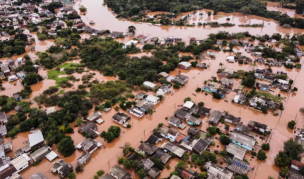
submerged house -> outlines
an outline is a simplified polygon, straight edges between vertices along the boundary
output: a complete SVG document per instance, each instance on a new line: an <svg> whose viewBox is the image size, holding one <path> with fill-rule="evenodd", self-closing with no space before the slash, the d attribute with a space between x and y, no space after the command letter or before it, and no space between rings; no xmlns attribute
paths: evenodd
<svg viewBox="0 0 304 179"><path fill-rule="evenodd" d="M168 151L172 153L178 157L181 158L184 154L186 151L183 149L171 143L164 143L161 147L165 152Z"/></svg>
<svg viewBox="0 0 304 179"><path fill-rule="evenodd" d="M241 121L241 118L240 117L236 117L232 115L227 113L228 114L225 114L224 118L225 116L225 122L226 122L236 125Z"/></svg>
<svg viewBox="0 0 304 179"><path fill-rule="evenodd" d="M183 129L187 127L185 126L187 125L183 124L182 120L180 120L180 119L173 116L172 116L168 119L168 123L173 126L178 128Z"/></svg>
<svg viewBox="0 0 304 179"><path fill-rule="evenodd" d="M264 124L254 121L249 121L248 126L249 130L262 134L269 133L270 131L270 127Z"/></svg>
<svg viewBox="0 0 304 179"><path fill-rule="evenodd" d="M42 146L44 145L44 138L42 133L39 129L39 131L37 131L33 133L28 135L30 148Z"/></svg>
<svg viewBox="0 0 304 179"><path fill-rule="evenodd" d="M249 163L244 161L237 158L233 158L231 164L230 163L227 167L227 169L233 172L238 174L243 175L247 174L250 166Z"/></svg>
<svg viewBox="0 0 304 179"><path fill-rule="evenodd" d="M178 69L179 68L187 70L190 69L192 65L191 64L191 63L183 61L184 62L180 62L178 65Z"/></svg>
<svg viewBox="0 0 304 179"><path fill-rule="evenodd" d="M161 161L164 165L167 164L168 160L169 161L171 157L171 155L165 152L161 149L158 149L153 156L153 157L161 160Z"/></svg>
<svg viewBox="0 0 304 179"><path fill-rule="evenodd" d="M95 138L100 134L97 131L98 129L96 124L92 122L88 122L84 124L85 125L80 126L78 132L83 134L84 135L88 137Z"/></svg>
<svg viewBox="0 0 304 179"><path fill-rule="evenodd" d="M131 118L131 117L124 113L118 112L120 113L116 113L112 118L113 120L119 124L123 125L125 127L127 123Z"/></svg>
<svg viewBox="0 0 304 179"><path fill-rule="evenodd" d="M256 139L254 137L237 132L236 133L235 131L230 133L230 137L229 137L232 143L233 143L237 145L246 149L247 150L252 151L254 148L256 141Z"/></svg>
<svg viewBox="0 0 304 179"><path fill-rule="evenodd" d="M87 118L88 121L93 122L98 121L96 120L101 119L102 113L100 112L96 112L94 113Z"/></svg>
<svg viewBox="0 0 304 179"><path fill-rule="evenodd" d="M103 145L101 144L97 141L93 139L89 138L88 138L86 139L82 142L77 145L76 148L80 150L82 150L87 153L91 154L92 153L100 147Z"/></svg>
<svg viewBox="0 0 304 179"><path fill-rule="evenodd" d="M132 177L130 173L129 173L118 165L114 165L110 170L109 172L111 176L115 178L116 179L132 179Z"/></svg>
<svg viewBox="0 0 304 179"><path fill-rule="evenodd" d="M205 165L205 169L206 167L208 175L208 179L210 178L211 179L231 179L233 175L233 173L228 170L210 162L207 162Z"/></svg>
<svg viewBox="0 0 304 179"><path fill-rule="evenodd" d="M217 125L222 115L222 113L220 112L221 111L215 110L209 118L209 123L213 125Z"/></svg>

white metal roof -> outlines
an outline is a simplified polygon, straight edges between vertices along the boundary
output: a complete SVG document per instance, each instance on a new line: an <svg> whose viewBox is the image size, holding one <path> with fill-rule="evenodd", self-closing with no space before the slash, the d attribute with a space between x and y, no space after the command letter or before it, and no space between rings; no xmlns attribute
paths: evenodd
<svg viewBox="0 0 304 179"><path fill-rule="evenodd" d="M18 171L22 169L23 167L28 165L28 161L27 158L29 158L28 155L26 159L25 155L27 154L24 154L12 160L11 163L16 169Z"/></svg>
<svg viewBox="0 0 304 179"><path fill-rule="evenodd" d="M143 84L146 86L153 88L156 87L156 84L153 83L148 81L145 81Z"/></svg>
<svg viewBox="0 0 304 179"><path fill-rule="evenodd" d="M41 131L39 130L34 133L28 135L30 147L32 147L41 142L44 141L44 138Z"/></svg>
<svg viewBox="0 0 304 179"><path fill-rule="evenodd" d="M183 107L185 107L189 109L193 107L194 103L191 101L186 101L183 105Z"/></svg>
<svg viewBox="0 0 304 179"><path fill-rule="evenodd" d="M52 151L45 156L49 161L52 161L57 157L59 156L53 151Z"/></svg>
<svg viewBox="0 0 304 179"><path fill-rule="evenodd" d="M148 95L146 99L148 101L157 102L159 99L159 97L152 95Z"/></svg>

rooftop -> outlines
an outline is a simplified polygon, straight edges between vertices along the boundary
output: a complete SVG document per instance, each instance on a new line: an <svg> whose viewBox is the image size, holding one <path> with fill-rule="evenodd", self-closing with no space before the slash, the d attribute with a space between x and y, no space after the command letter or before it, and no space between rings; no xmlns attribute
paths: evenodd
<svg viewBox="0 0 304 179"><path fill-rule="evenodd" d="M226 151L231 154L235 156L234 157L238 158L239 159L243 160L244 157L246 153L246 149L243 148L233 143L231 143L226 147Z"/></svg>
<svg viewBox="0 0 304 179"><path fill-rule="evenodd" d="M34 133L28 135L30 147L32 147L44 141L44 138L41 131L39 130Z"/></svg>

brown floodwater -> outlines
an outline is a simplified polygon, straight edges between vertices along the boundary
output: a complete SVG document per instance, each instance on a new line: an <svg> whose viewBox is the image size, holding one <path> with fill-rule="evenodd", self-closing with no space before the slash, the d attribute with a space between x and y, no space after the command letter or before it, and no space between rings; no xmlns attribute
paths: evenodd
<svg viewBox="0 0 304 179"><path fill-rule="evenodd" d="M303 106L304 93L301 91L303 87L301 79L304 77L304 72L299 70L287 70L283 67L273 67L273 72L280 71L288 72L289 77L294 80L295 86L299 87L299 92L290 94L284 93L279 93L287 99L283 101L285 109L280 116L274 116L270 111L267 115L251 108L230 103L236 93L232 92L226 96L226 101L213 99L211 94L199 93L195 92L196 87L203 87L205 80L209 80L212 76L216 76L217 69L220 68L219 63L223 63L223 67L233 69L252 70L255 68L265 68L264 65L257 64L257 66L245 65L240 65L237 63L229 63L224 59L232 53L216 52L216 59L204 61L211 67L205 70L192 69L187 71L178 69L170 73L170 75L176 75L180 72L189 77L189 82L185 86L178 90L173 90L173 95L166 95L165 99L157 106L153 115L148 115L140 119L132 117L130 123L132 127L129 129L122 128L121 137L108 144L99 136L96 140L104 144L104 146L93 153L92 158L84 167L84 172L76 174L78 179L92 178L99 169L108 172L111 166L117 164L117 160L122 154L121 146L128 142L134 147L138 146L141 140L146 140L153 130L160 123L168 124L165 118L174 114L174 112L187 96L197 103L203 101L206 107L210 107L214 110L227 111L233 115L242 117L242 122L248 123L251 119L268 125L272 128L272 134L270 142L271 148L268 154L268 159L264 162L250 161L250 155L245 157L255 169L248 174L251 179L267 178L269 176L278 177L278 168L273 165L274 158L278 152L282 149L284 141L294 136L292 131L286 130L287 122L295 118L298 122L296 127L300 129L303 125L303 115L299 113L299 108ZM94 27L100 29L106 29L120 31L127 31L128 26L133 25L137 28L137 34L142 34L151 36L164 37L171 35L187 40L191 37L195 37L198 39L206 38L208 34L223 30L230 32L248 31L252 34L290 33L289 34L304 32L298 29L282 29L276 22L272 20L255 16L246 16L236 13L220 13L216 16L206 17L206 12L201 18L197 15L191 19L190 24L192 21L199 22L215 21L225 22L229 16L231 23L240 24L249 23L261 23L264 21L265 27L261 28L242 28L237 26L226 28L194 27L156 26L125 21L116 19L111 10L104 6L102 1L96 1L82 0L75 3L75 8L77 11L80 4L85 6L88 10L87 14L81 18L87 23L92 20L96 23ZM28 169L21 173L22 177L28 178L39 170L50 179L55 177L50 171L52 163L44 159L39 165ZM118 125L110 119L115 113L114 109L105 114L101 117L106 121L98 126L98 131L101 132L108 129L111 125ZM38 95L49 87L55 85L54 80L44 80L44 81L32 86L34 96ZM28 131L17 135L18 136L12 141L13 150L16 150L23 146L27 139ZM22 88L20 82L18 81L11 84L6 83L2 84L8 89L3 93L11 95L16 91L17 93ZM44 51L54 42L50 41L41 42L36 40L36 51ZM80 151L76 151L72 156L65 158L61 156L67 162L72 163L76 168L76 160L84 153ZM167 177L173 170L178 160L174 159L169 162L171 169L164 169L160 178ZM70 134L76 145L85 139L84 137L77 132L78 128L76 126L74 134ZM101 81L115 80L115 77L104 77L101 73L97 74L93 77ZM205 122L199 127L204 130L209 126L207 122L208 118L201 118ZM234 84L234 88L240 86L240 80L235 80ZM77 78L82 78L83 74L76 74L72 74ZM81 82L75 82L73 88L76 89ZM252 56L242 50L243 55L250 57ZM42 76L46 75L46 71L40 70ZM179 131L185 134L188 128ZM140 56L145 55L145 53L131 56ZM278 89L272 93L279 94ZM52 148L58 153L55 146ZM222 146L216 141L216 145ZM89 36L82 36L85 38Z"/></svg>
<svg viewBox="0 0 304 179"><path fill-rule="evenodd" d="M101 148L93 153L91 161L84 166L84 172L77 174L77 178L91 178L98 170L102 169L108 172L110 167L117 163L117 159L122 155L121 147L127 142L136 147L139 145L141 140L146 140L153 130L160 123L168 124L165 118L173 115L175 110L181 105L186 97L190 97L196 103L203 101L206 107L210 107L214 110L227 111L233 115L242 117L242 120L246 125L251 119L269 125L272 129L272 134L270 142L271 148L268 154L268 159L264 162L257 162L254 158L251 162L249 154L246 158L250 163L254 170L249 172L250 178L266 178L270 176L278 177L278 168L272 164L276 155L282 149L282 145L288 138L293 137L293 133L285 129L289 120L297 118L298 122L297 127L299 128L303 126L303 116L299 112L299 108L302 107L302 102L304 98L304 93L301 93L301 77L304 77L303 71L293 70L287 70L283 67L272 68L274 72L279 71L287 71L291 79L294 79L295 85L299 88L299 92L290 94L282 93L281 95L286 97L284 102L285 109L280 116L274 116L271 112L265 114L252 108L231 103L231 101L236 93L232 92L226 96L227 101L213 99L211 94L198 93L194 91L198 87L203 87L205 81L216 75L217 68L220 68L219 63L223 63L225 68L235 69L252 70L253 68L266 68L261 65L255 67L248 65L240 65L237 63L227 63L225 58L232 53L217 52L215 60L206 60L206 63L211 67L205 70L192 69L192 70L185 70L177 69L169 74L174 76L180 72L189 77L189 82L185 86L178 90L173 90L174 95L166 95L165 99L161 103L157 105L154 113L139 119L133 117L130 122L132 126L131 129L122 128L122 132L120 138L116 139L111 143L106 143L100 136L96 140L104 144L105 148ZM26 179L38 170L45 174L48 177L54 177L49 171L51 166L51 162L44 162L37 166L30 168L21 174ZM105 121L103 124L98 124L99 132L106 130L112 125L117 125L110 118L115 114L115 110L112 109L109 113L104 113L102 117ZM76 159L83 154L81 151L76 151L73 155L64 159L76 166ZM86 138L77 133L78 128L75 128L75 133L70 136L74 139L74 144L76 145ZM177 161L173 160L170 164L171 170L164 169L161 177L166 177L176 165ZM210 126L207 122L208 118L201 118L205 122L199 127L204 130ZM235 80L234 84L234 88L240 87L240 80ZM188 127L184 130L178 130L182 133L186 134ZM272 93L276 94L279 93L277 89ZM216 140L216 144L222 147ZM250 57L250 54L245 55Z"/></svg>
<svg viewBox="0 0 304 179"><path fill-rule="evenodd" d="M282 14L286 14L291 17L296 18L304 18L301 14L297 14L296 15L295 10L292 9L282 8L279 2L267 2L267 10L272 11L278 11L284 13Z"/></svg>
<svg viewBox="0 0 304 179"><path fill-rule="evenodd" d="M184 41L189 42L190 37L194 37L198 39L203 39L207 37L210 33L216 33L224 30L232 33L249 31L251 35L257 35L279 33L284 34L288 33L290 35L303 32L301 31L303 30L294 28L290 29L286 29L279 26L276 21L273 20L252 15L245 15L238 13L217 13L219 14L214 16L208 17L206 12L211 10L199 10L195 12L197 12L194 16L192 12L182 14L184 15L191 14L189 24L200 22L204 22L217 21L221 23L227 22L226 18L231 18L228 22L236 24L234 27L227 27L213 28L208 26L204 27L200 27L196 26L195 27L175 26L158 26L150 25L143 23L132 22L125 20L121 19L117 19L110 9L105 5L103 5L103 1L97 1L83 0L75 2L74 8L78 11L80 6L84 5L88 10L86 14L81 16L83 21L87 24L92 20L95 22L94 28L101 30L106 29L113 31L118 31L127 32L128 26L134 25L136 28L136 35L143 34L152 37L157 37L161 38L171 36L178 38L182 38ZM264 21L264 27L255 28L247 27L240 27L237 25L250 23L251 24L257 23L258 24L262 24ZM288 9L284 9L285 12L291 13L292 10ZM276 10L276 7L270 7L272 10ZM149 13L150 15L154 15L156 13ZM202 12L203 16L198 15ZM278 11L279 11L283 8L279 8Z"/></svg>

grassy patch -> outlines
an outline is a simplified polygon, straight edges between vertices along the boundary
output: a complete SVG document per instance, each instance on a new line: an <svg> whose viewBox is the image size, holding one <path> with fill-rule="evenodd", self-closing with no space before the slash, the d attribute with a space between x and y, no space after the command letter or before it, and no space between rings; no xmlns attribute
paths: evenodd
<svg viewBox="0 0 304 179"><path fill-rule="evenodd" d="M48 72L48 79L52 79L55 80L57 85L61 83L63 81L67 80L67 77L63 77L59 78L59 75L63 75L67 74L65 72L61 70L62 71L55 70L57 69L53 69ZM73 63L66 63L64 64L63 64L59 66L58 67L58 68L62 68L65 69L70 68L74 69L74 68L83 66L83 64Z"/></svg>
<svg viewBox="0 0 304 179"><path fill-rule="evenodd" d="M261 96L267 97L266 98L271 100L275 102L280 102L284 99L283 98L272 94L267 92L259 91L255 93L257 93L257 97L258 96L262 97Z"/></svg>

